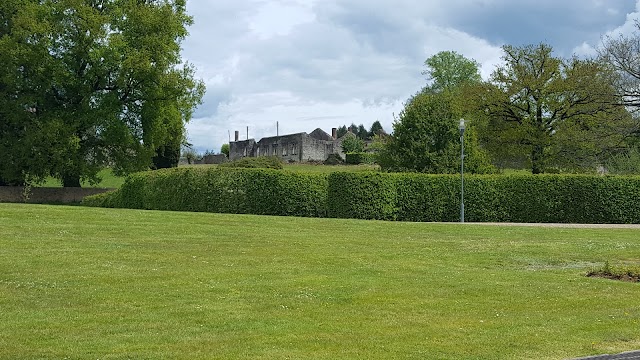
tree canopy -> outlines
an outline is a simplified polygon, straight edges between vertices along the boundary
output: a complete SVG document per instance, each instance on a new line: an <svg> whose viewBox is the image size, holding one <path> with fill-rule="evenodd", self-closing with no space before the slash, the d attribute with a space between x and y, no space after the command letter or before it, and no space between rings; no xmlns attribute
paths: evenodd
<svg viewBox="0 0 640 360"><path fill-rule="evenodd" d="M432 82L428 88L433 91L453 90L469 83L477 83L482 81L479 71L479 65L475 60L467 58L453 51L442 51L425 60L425 66L428 68L421 73L427 76Z"/></svg>
<svg viewBox="0 0 640 360"><path fill-rule="evenodd" d="M384 147L379 153L379 163L385 171L413 171L431 173L457 173L460 168L460 137L458 126L460 118L467 115L462 97L464 88L481 80L477 63L454 52L441 52L427 59L425 63L428 68L423 74L428 74L432 83L410 98L393 125L393 134L384 141ZM465 162L467 171L474 173L488 173L494 171L487 155L478 145L475 127L472 120L465 134Z"/></svg>
<svg viewBox="0 0 640 360"><path fill-rule="evenodd" d="M387 171L412 171L430 173L457 173L460 168L460 137L458 126L462 113L452 92L425 92L415 95L402 111L393 126L393 134L387 141L379 156L379 161L382 168ZM479 147L473 126L471 124L465 134L465 161L466 171L473 173L487 173L494 172L488 157Z"/></svg>
<svg viewBox="0 0 640 360"><path fill-rule="evenodd" d="M49 175L62 179L64 186L79 186L82 179L95 181L98 171L109 164L117 174L147 168L153 160L179 149L184 137L184 123L190 119L193 109L200 103L204 90L202 82L194 78L194 69L180 59L180 43L187 34L186 27L193 21L186 13L184 0L151 1L137 0L4 0L0 6L0 103L0 177L6 183L21 184L39 180Z"/></svg>
<svg viewBox="0 0 640 360"><path fill-rule="evenodd" d="M631 120L624 108L616 105L618 100L612 85L611 72L598 61L573 58L566 60L552 56L552 47L545 44L520 47L503 46L505 65L497 68L492 75L489 83L478 92L481 99L472 102L480 104L480 113L485 113L489 121L483 132L483 137L493 153L501 157L520 155L527 159L534 174L541 173L550 167L557 166L570 168L592 166L600 159L621 146Z"/></svg>

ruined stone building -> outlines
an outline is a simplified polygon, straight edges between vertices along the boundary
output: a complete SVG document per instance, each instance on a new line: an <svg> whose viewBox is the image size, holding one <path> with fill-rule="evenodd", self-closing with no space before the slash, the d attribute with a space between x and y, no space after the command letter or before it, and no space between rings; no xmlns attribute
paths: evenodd
<svg viewBox="0 0 640 360"><path fill-rule="evenodd" d="M330 154L338 154L344 159L344 154L342 151L342 141L348 134L340 138L336 137L337 131L336 127L332 129L332 135L328 134L319 127L309 134L305 132L278 136L268 137L263 138L256 142L255 139L239 140L239 132L235 131L235 141L230 142L229 160L232 161L243 157L276 156L287 162L320 161L326 160Z"/></svg>

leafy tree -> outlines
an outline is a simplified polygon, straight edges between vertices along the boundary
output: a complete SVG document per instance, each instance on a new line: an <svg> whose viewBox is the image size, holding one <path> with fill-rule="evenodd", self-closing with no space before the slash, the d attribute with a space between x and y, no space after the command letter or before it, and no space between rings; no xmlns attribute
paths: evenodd
<svg viewBox="0 0 640 360"><path fill-rule="evenodd" d="M428 59L424 62L428 68L424 73L433 81L431 85L424 88L417 94L410 98L393 125L393 134L381 142L385 145L378 155L378 161L384 171L413 171L431 173L457 173L460 169L460 137L458 126L460 118L466 115L465 102L461 99L466 87L480 81L477 63L454 52L441 52ZM473 120L465 132L465 169L473 173L488 173L494 171L485 152L479 147Z"/></svg>
<svg viewBox="0 0 640 360"><path fill-rule="evenodd" d="M365 145L363 140L359 138L352 134L346 136L342 143L342 149L344 153L356 153L363 152Z"/></svg>
<svg viewBox="0 0 640 360"><path fill-rule="evenodd" d="M611 72L598 61L573 59L565 60L552 56L552 48L544 43L536 46L515 47L503 46L505 65L497 68L492 75L489 86L481 87L478 98L469 102L481 104L480 113L487 114L488 122L483 130L483 138L491 150L500 157L512 154L526 157L534 174L542 173L550 167L581 168L592 166L608 154L619 149L628 131L631 118L624 109L615 105L617 99L612 84Z"/></svg>
<svg viewBox="0 0 640 360"><path fill-rule="evenodd" d="M425 66L428 68L421 73L433 82L428 88L433 91L453 90L470 83L478 83L482 81L479 71L479 65L475 60L469 59L453 51L442 51L431 57L425 61Z"/></svg>
<svg viewBox="0 0 640 360"><path fill-rule="evenodd" d="M360 124L357 129L357 131L356 135L359 139L363 140L367 140L369 137L369 133L362 123Z"/></svg>
<svg viewBox="0 0 640 360"><path fill-rule="evenodd" d="M375 136L380 135L380 132L384 132L383 128L381 124L377 119L371 126L370 131L369 129L368 137L369 139L373 139Z"/></svg>
<svg viewBox="0 0 640 360"><path fill-rule="evenodd" d="M342 127L337 128L337 137L340 138L347 134L348 130L346 126L347 125L340 126Z"/></svg>
<svg viewBox="0 0 640 360"><path fill-rule="evenodd" d="M52 175L62 180L65 186L80 186L80 180L96 181L98 171L108 165L113 165L116 175L148 167L154 159L156 167L176 165L184 137L184 122L188 121L196 105L200 103L204 90L203 83L194 79L194 69L189 65L180 66L180 42L187 34L186 27L192 20L186 13L184 0L151 1L117 0L90 1L70 0L6 0L0 7L0 59L3 65L0 69L0 131L0 177L12 183L32 182Z"/></svg>
<svg viewBox="0 0 640 360"><path fill-rule="evenodd" d="M618 37L606 37L600 50L600 56L602 60L611 66L618 76L615 80L615 85L623 105L636 109L640 109L640 36L637 32L630 36L621 35ZM636 21L636 28L640 31L640 23Z"/></svg>
<svg viewBox="0 0 640 360"><path fill-rule="evenodd" d="M460 169L460 137L458 126L462 113L456 101L456 97L453 92L444 91L442 92L422 92L413 97L403 110L393 125L394 130L378 157L378 161L384 171L412 171L430 173L457 173ZM485 152L479 148L474 128L470 123L465 133L465 170L474 173L491 173L493 169Z"/></svg>
<svg viewBox="0 0 640 360"><path fill-rule="evenodd" d="M230 147L228 143L222 144L220 152L226 156L227 158L229 157Z"/></svg>

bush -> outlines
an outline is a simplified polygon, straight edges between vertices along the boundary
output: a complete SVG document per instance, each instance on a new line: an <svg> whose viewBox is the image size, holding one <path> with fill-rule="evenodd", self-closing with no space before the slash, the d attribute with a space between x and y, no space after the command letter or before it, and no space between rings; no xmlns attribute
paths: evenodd
<svg viewBox="0 0 640 360"><path fill-rule="evenodd" d="M279 169L283 169L283 164L281 160L277 157L273 156L261 156L259 157L247 157L236 160L231 162L225 163L218 165L218 167L233 168L258 168Z"/></svg>
<svg viewBox="0 0 640 360"><path fill-rule="evenodd" d="M331 153L328 157L324 162L323 164L326 165L339 165L344 164L344 160L341 158L339 154Z"/></svg>
<svg viewBox="0 0 640 360"><path fill-rule="evenodd" d="M392 220L396 219L396 187L394 177L384 174L373 172L350 173L344 172L334 172L329 175L328 182L328 201L327 208L329 217L338 218L346 218Z"/></svg>
<svg viewBox="0 0 640 360"><path fill-rule="evenodd" d="M82 204L89 206L97 206L162 210L187 211L199 211L225 213L237 213L292 216L325 217L326 213L327 174L308 173L308 174L276 171L272 169L250 169L234 168L218 168L186 168L170 169L133 174L127 178L119 190L100 197L86 197Z"/></svg>
<svg viewBox="0 0 640 360"><path fill-rule="evenodd" d="M376 164L376 154L372 153L360 152L356 152L354 153L349 153L345 154L346 163L351 165L366 164Z"/></svg>
<svg viewBox="0 0 640 360"><path fill-rule="evenodd" d="M626 175L636 174L640 174L640 151L636 149L632 149L625 153L614 156L606 163L606 168L611 174Z"/></svg>
<svg viewBox="0 0 640 360"><path fill-rule="evenodd" d="M324 217L414 221L459 222L460 196L460 178L456 175L429 175L413 173L335 172L328 175L316 173L297 173L267 169L218 168L182 168L140 173L130 175L118 191L85 198L84 205L146 209ZM471 175L465 177L465 220L472 222L619 223L640 223L640 176L548 175Z"/></svg>
<svg viewBox="0 0 640 360"><path fill-rule="evenodd" d="M352 134L348 134L344 139L342 143L342 149L344 153L357 152L363 152L365 147L365 144L363 140L359 138Z"/></svg>

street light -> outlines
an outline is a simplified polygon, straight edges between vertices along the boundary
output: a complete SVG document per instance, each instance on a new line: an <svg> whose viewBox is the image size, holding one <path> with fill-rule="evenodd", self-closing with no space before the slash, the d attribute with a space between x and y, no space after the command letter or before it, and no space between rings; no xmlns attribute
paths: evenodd
<svg viewBox="0 0 640 360"><path fill-rule="evenodd" d="M465 124L465 120L462 118L459 123L460 138L461 146L461 197L460 218L460 222L464 224L464 138Z"/></svg>

